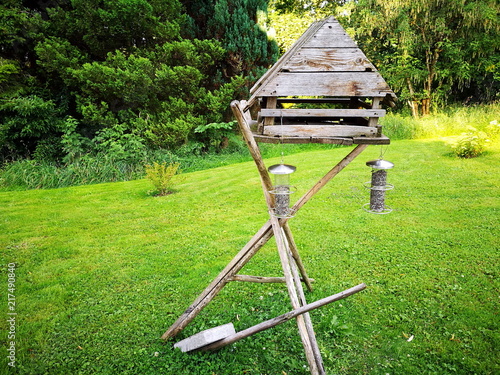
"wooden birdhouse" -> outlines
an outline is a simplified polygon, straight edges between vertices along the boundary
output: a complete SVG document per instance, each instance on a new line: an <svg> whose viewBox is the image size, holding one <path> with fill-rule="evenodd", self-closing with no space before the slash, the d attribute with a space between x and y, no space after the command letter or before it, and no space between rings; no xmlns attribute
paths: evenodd
<svg viewBox="0 0 500 375"><path fill-rule="evenodd" d="M313 279L309 278L301 259L288 222L311 198L371 144L389 144L389 139L382 134L378 119L386 114L380 107L382 102L391 105L395 99L395 95L375 68L332 16L313 24L292 47L253 87L248 101L232 101L231 107L258 171L269 212L269 219L193 303L161 337L166 340L179 334L228 282L286 283L293 311L236 333L231 323L203 331L176 344L182 351L201 350L215 350L295 317L311 375L326 375L309 311L361 291L367 287L364 283L308 305L302 283L311 291ZM282 163L266 167L257 142L282 143L330 143L356 146L301 197L291 207L290 196L294 189L289 180L296 167ZM255 276L238 274L245 265L274 235L283 273L282 277ZM386 189L385 172L377 174L369 187L373 192L372 212L382 213L385 209L381 190ZM376 161L368 163L373 169L388 168L386 164ZM270 175L274 176L274 185Z"/></svg>
<svg viewBox="0 0 500 375"><path fill-rule="evenodd" d="M389 144L389 139L383 135L377 119L385 115L385 110L380 108L382 103L392 106L396 97L376 68L367 58L334 17L330 17L312 24L290 49L281 58L251 89L251 96L244 109L246 117L250 120L250 113L254 114L252 121L252 130L256 141L272 143L310 143L357 144Z"/></svg>

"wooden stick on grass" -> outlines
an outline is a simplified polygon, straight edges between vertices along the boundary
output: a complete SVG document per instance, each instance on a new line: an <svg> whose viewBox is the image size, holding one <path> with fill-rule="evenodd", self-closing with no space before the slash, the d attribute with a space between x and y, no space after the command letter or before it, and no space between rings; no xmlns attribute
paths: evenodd
<svg viewBox="0 0 500 375"><path fill-rule="evenodd" d="M362 283L361 284L336 294L308 304L284 314L253 326L221 340L199 349L205 351L215 350L230 344L254 334L273 327L285 322L300 315L325 305L344 298L363 290L366 288L366 284Z"/></svg>

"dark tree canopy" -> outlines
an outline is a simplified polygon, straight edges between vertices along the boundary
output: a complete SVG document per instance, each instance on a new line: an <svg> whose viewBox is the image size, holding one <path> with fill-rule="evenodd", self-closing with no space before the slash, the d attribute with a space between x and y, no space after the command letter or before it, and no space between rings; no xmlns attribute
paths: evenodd
<svg viewBox="0 0 500 375"><path fill-rule="evenodd" d="M229 102L251 83L238 76L251 77L271 65L276 57L276 47L256 22L260 10L265 11L265 2L248 1L205 3L202 11L195 11L200 3L182 3L178 0L83 0L33 1L9 0L0 5L0 146L0 156L3 160L21 157L33 157L69 161L86 153L107 153L122 159L139 158L147 149L176 147L200 135L195 131L198 127L227 120Z"/></svg>

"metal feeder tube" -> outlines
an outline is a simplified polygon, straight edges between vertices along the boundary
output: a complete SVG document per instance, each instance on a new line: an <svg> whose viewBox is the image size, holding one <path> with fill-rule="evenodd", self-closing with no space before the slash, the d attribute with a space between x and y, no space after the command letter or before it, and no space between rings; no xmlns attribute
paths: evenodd
<svg viewBox="0 0 500 375"><path fill-rule="evenodd" d="M269 172L274 175L275 183L270 193L273 194L275 199L274 216L282 218L292 217L293 215L290 209L290 194L294 192L294 188L290 186L290 176L296 169L296 167L285 164L277 164L268 168Z"/></svg>
<svg viewBox="0 0 500 375"><path fill-rule="evenodd" d="M392 209L385 205L385 191L393 189L393 185L387 183L387 169L393 169L394 164L385 160L379 159L367 162L366 165L372 167L372 175L371 182L366 183L365 186L370 189L370 197L369 210L365 208L368 212L375 213L388 213L392 211Z"/></svg>

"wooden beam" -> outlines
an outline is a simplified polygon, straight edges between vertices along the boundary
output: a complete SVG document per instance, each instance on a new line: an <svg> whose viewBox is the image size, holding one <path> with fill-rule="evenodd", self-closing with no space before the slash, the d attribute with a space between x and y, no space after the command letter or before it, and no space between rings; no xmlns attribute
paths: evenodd
<svg viewBox="0 0 500 375"><path fill-rule="evenodd" d="M360 117L385 117L386 111L382 109L261 109L260 114L261 117L337 117L341 118Z"/></svg>
<svg viewBox="0 0 500 375"><path fill-rule="evenodd" d="M306 72L304 73L280 73L273 78L263 87L259 91L258 96L276 96L280 97L289 96L325 96L366 97L385 97L386 94L394 94L385 81L378 72L326 72L312 73Z"/></svg>
<svg viewBox="0 0 500 375"><path fill-rule="evenodd" d="M314 125L284 125L266 126L263 131L263 135L272 136L289 137L298 136L316 137L320 138L327 137L356 137L363 136L372 137L377 135L377 128L375 127L346 125Z"/></svg>
<svg viewBox="0 0 500 375"><path fill-rule="evenodd" d="M287 221L282 227L286 238L289 244L290 250L295 261L299 269L302 276L301 280L305 280L304 281L309 291L312 292L313 289L310 281L312 280L308 276L305 268L303 264L297 247L292 233L289 226Z"/></svg>
<svg viewBox="0 0 500 375"><path fill-rule="evenodd" d="M268 207L271 215L271 222L277 247L290 299L293 309L299 309L302 305L300 301L294 278L286 244L285 239L280 226L279 219L271 214L272 207ZM310 332L306 324L305 317L299 314L296 318L300 336L303 344L307 360L309 364L310 371L312 375L321 375L325 373L321 363L318 363L316 354L315 356L317 344L315 337L311 337Z"/></svg>
<svg viewBox="0 0 500 375"><path fill-rule="evenodd" d="M243 275L235 275L233 276L228 278L228 281L248 282L263 283L284 283L286 282L284 277L265 277L261 276ZM311 283L316 281L314 279L310 278L305 279L301 278L301 282Z"/></svg>

